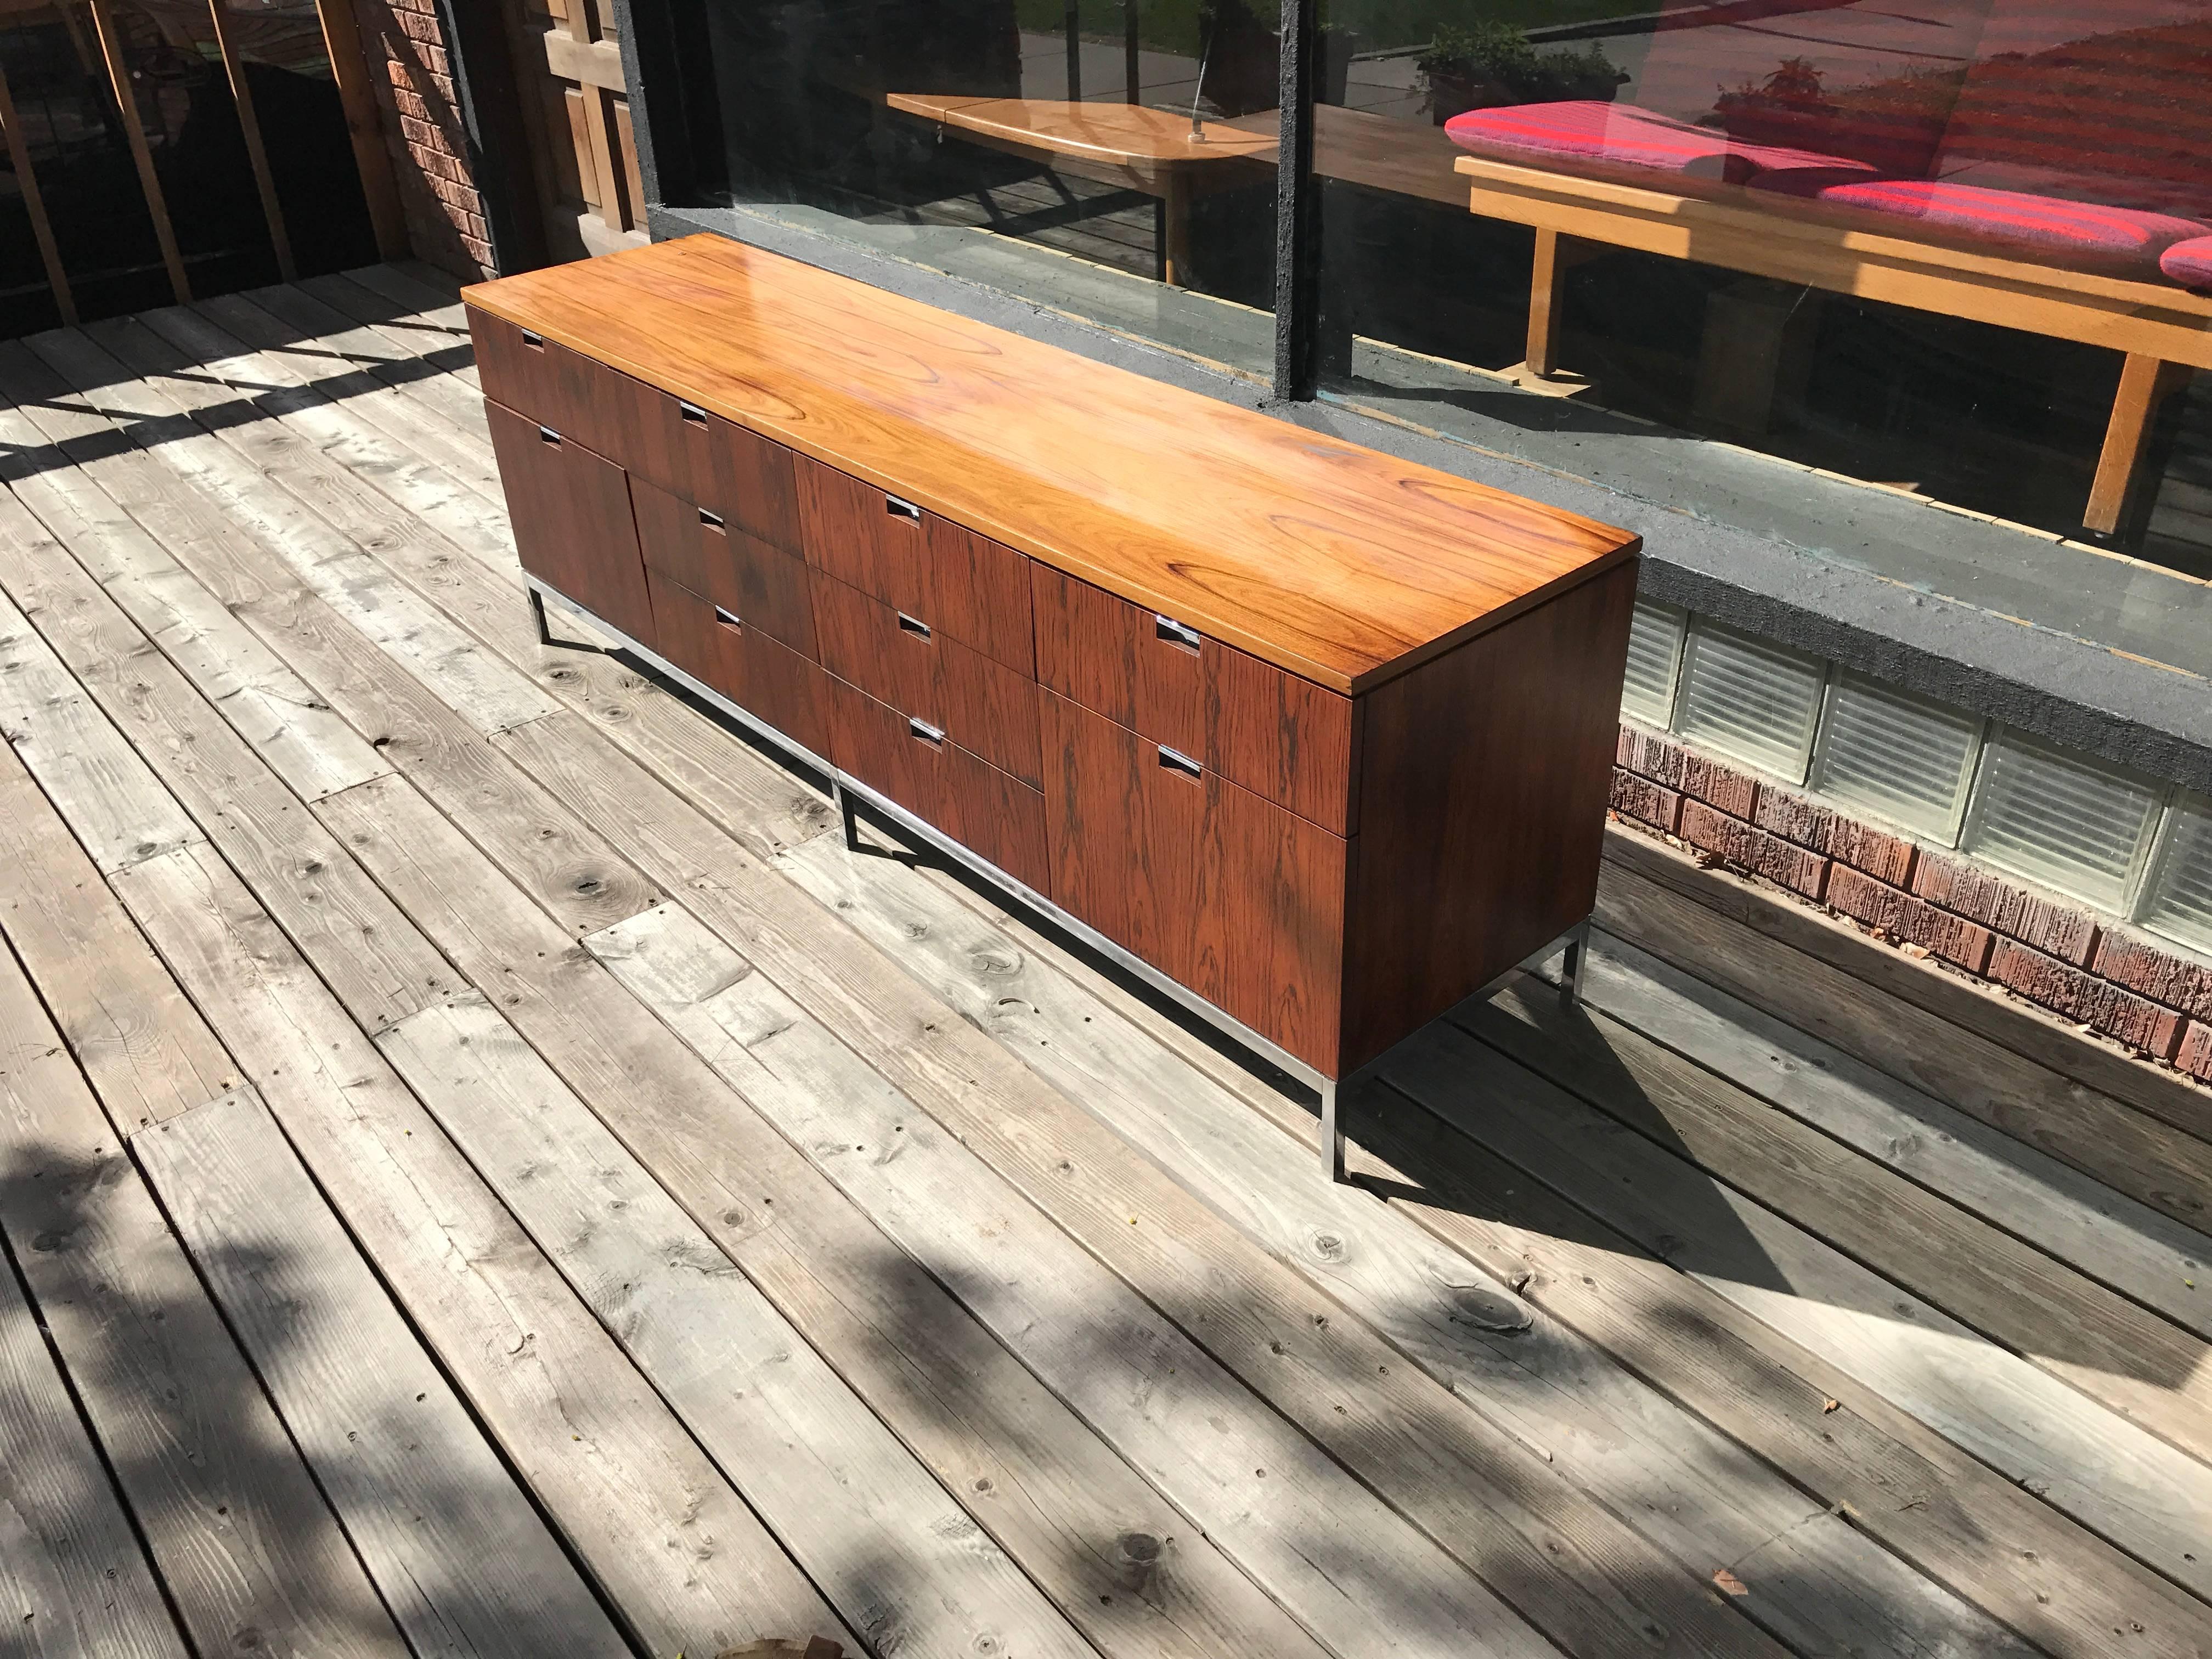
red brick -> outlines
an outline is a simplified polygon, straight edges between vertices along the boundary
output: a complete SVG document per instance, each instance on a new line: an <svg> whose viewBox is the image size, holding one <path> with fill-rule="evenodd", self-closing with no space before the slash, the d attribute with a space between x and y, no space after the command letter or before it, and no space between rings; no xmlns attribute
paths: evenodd
<svg viewBox="0 0 2212 1659"><path fill-rule="evenodd" d="M1835 821L1828 846L1822 849L1832 857L1891 885L1903 887L1909 884L1920 850L1914 842L1838 814Z"/></svg>
<svg viewBox="0 0 2212 1659"><path fill-rule="evenodd" d="M2180 1068L2202 1079L2212 1082L2212 1025L2192 1020L2189 1024L2174 1056L2174 1063Z"/></svg>
<svg viewBox="0 0 2212 1659"><path fill-rule="evenodd" d="M1753 822L1769 832L1817 852L1826 853L1838 815L1833 811L1794 793L1768 786L1759 790Z"/></svg>
<svg viewBox="0 0 2212 1659"><path fill-rule="evenodd" d="M1966 916L2077 968L2087 966L2097 942L2098 927L2093 916L2033 896L2015 885L1958 857L1923 848L1910 884L1916 895L1939 907Z"/></svg>
<svg viewBox="0 0 2212 1659"><path fill-rule="evenodd" d="M431 118L432 112L429 105L414 91L404 87L394 87L388 89L380 88L380 96L388 97L391 106L403 117L425 122Z"/></svg>
<svg viewBox="0 0 2212 1659"><path fill-rule="evenodd" d="M2093 965L2098 974L2144 996L2189 1013L2203 1020L2212 1020L2212 969L2179 956L2140 936L2116 933L2107 929L2100 935Z"/></svg>
<svg viewBox="0 0 2212 1659"><path fill-rule="evenodd" d="M1824 897L1829 860L1717 810L1701 801L1692 799L1683 802L1678 834L1692 844L1718 854L1728 862L1765 877L1818 902Z"/></svg>
<svg viewBox="0 0 2212 1659"><path fill-rule="evenodd" d="M1680 794L1626 769L1615 768L1612 775L1611 805L1626 817L1670 834L1675 831L1682 803Z"/></svg>
<svg viewBox="0 0 2212 1659"><path fill-rule="evenodd" d="M394 21L402 33L416 42L442 45L442 33L434 17L410 11L393 14Z"/></svg>
<svg viewBox="0 0 2212 1659"><path fill-rule="evenodd" d="M1680 785L1684 755L1680 748L1665 737L1625 725L1620 728L1615 760L1622 767L1672 788Z"/></svg>
<svg viewBox="0 0 2212 1659"><path fill-rule="evenodd" d="M1686 750L1681 752L1679 787L1682 793L1698 797L1734 817L1749 821L1753 816L1758 789L1757 781L1723 763Z"/></svg>
<svg viewBox="0 0 2212 1659"><path fill-rule="evenodd" d="M1988 976L2034 1000L2160 1060L2173 1056L2185 1023L2184 1016L2011 939L2000 939L1991 953Z"/></svg>
<svg viewBox="0 0 2212 1659"><path fill-rule="evenodd" d="M1826 902L1850 916L1916 944L1978 975L1985 971L1995 939L1989 929L1926 903L1899 889L1840 863L1831 867Z"/></svg>
<svg viewBox="0 0 2212 1659"><path fill-rule="evenodd" d="M443 137L436 127L428 121L403 114L398 123L403 141L410 147L423 147L434 150L443 149L444 144Z"/></svg>

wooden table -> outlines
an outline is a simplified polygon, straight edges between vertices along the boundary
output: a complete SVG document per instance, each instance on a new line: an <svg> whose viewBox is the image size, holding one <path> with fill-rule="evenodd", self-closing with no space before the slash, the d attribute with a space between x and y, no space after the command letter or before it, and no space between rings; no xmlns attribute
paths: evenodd
<svg viewBox="0 0 2212 1659"><path fill-rule="evenodd" d="M1276 135L1272 122L1263 135L1236 126L1130 104L891 93L884 95L885 106L955 130L968 141L1048 164L1054 171L1137 191L1163 203L1162 279L1178 286L1188 264L1189 206L1198 194L1261 183L1273 168Z"/></svg>

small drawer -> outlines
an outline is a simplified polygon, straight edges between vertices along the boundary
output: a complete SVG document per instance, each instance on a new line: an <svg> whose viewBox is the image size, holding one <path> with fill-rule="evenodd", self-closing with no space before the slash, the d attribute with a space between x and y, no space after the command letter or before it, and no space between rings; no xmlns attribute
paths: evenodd
<svg viewBox="0 0 2212 1659"><path fill-rule="evenodd" d="M896 611L904 611L1033 679L1035 668L1028 568L1026 556L911 503L814 461L799 457L799 495L805 555L811 564Z"/></svg>
<svg viewBox="0 0 2212 1659"><path fill-rule="evenodd" d="M627 433L636 414L628 378L590 358L471 306L467 311L484 396L619 465L628 465Z"/></svg>
<svg viewBox="0 0 2212 1659"><path fill-rule="evenodd" d="M631 490L644 563L679 585L811 659L817 655L809 570L800 560L728 525L721 515L632 476Z"/></svg>
<svg viewBox="0 0 2212 1659"><path fill-rule="evenodd" d="M1036 684L989 656L817 570L814 574L814 614L822 663L830 672L890 705L947 732L959 745L1035 787L1041 784Z"/></svg>
<svg viewBox="0 0 2212 1659"><path fill-rule="evenodd" d="M928 722L878 701L836 677L830 677L835 751L838 767L1039 893L1049 896L1043 793L969 752Z"/></svg>
<svg viewBox="0 0 2212 1659"><path fill-rule="evenodd" d="M1149 739L1188 756L1228 780L1338 836L1356 830L1356 710L1352 701L1201 634L1178 620L1143 609L1037 562L1031 562L1037 678L1042 686Z"/></svg>
<svg viewBox="0 0 2212 1659"><path fill-rule="evenodd" d="M646 574L651 592L660 656L817 756L829 757L830 736L827 677L818 665L650 566Z"/></svg>

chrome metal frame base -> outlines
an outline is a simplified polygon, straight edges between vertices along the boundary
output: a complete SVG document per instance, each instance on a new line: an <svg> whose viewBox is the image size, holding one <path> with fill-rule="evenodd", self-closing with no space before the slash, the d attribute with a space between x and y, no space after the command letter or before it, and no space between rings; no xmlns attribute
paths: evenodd
<svg viewBox="0 0 2212 1659"><path fill-rule="evenodd" d="M1340 1092L1358 1075L1331 1079L1132 953L1013 876L756 716L557 590L525 574L541 641L562 646L546 632L544 606L550 603L592 622L658 674L681 686L718 714L826 778L848 851L860 850L857 807L863 803L902 832L963 866L1012 900L1050 921L1133 977L1319 1095L1322 1163L1329 1181L1346 1182L1346 1140L1340 1109ZM1587 918L1528 961L1542 961L1565 945L1566 954L1562 994L1571 1007L1577 1003L1590 924ZM1492 995L1519 969L1516 965L1475 994Z"/></svg>

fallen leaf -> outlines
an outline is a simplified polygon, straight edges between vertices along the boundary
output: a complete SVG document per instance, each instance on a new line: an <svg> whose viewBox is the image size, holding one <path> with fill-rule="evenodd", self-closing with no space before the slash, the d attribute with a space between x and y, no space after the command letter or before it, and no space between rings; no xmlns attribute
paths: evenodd
<svg viewBox="0 0 2212 1659"><path fill-rule="evenodd" d="M1747 1595L1749 1592L1744 1583L1728 1569L1723 1567L1717 1570L1712 1576L1712 1581L1723 1593L1738 1597Z"/></svg>
<svg viewBox="0 0 2212 1659"><path fill-rule="evenodd" d="M1839 1401L1833 1399L1824 1399L1822 1409L1824 1414L1833 1413L1839 1408Z"/></svg>

